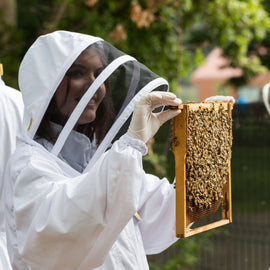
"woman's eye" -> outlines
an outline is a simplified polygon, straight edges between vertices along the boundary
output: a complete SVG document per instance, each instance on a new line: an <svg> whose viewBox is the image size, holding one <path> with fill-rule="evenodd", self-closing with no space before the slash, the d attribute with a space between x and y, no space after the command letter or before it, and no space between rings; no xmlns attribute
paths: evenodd
<svg viewBox="0 0 270 270"><path fill-rule="evenodd" d="M84 72L80 70L72 70L68 72L68 76L72 78L80 78L84 76Z"/></svg>

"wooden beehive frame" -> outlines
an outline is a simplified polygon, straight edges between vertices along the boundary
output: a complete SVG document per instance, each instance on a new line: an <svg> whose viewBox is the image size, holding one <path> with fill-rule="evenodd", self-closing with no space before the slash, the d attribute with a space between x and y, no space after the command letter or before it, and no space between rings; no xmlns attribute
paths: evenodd
<svg viewBox="0 0 270 270"><path fill-rule="evenodd" d="M216 102L214 103L210 102L208 103L192 103L180 105L182 112L178 116L173 119L172 123L173 145L173 150L175 158L175 173L176 181L175 185L176 193L176 236L182 238L197 234L232 222L232 214L231 191L231 168L230 161L228 161L228 166L229 176L227 182L227 189L221 205L222 213L222 218L219 220L203 226L192 229L188 227L187 221L186 190L186 161L187 139L187 118L189 110L196 110L204 108L208 109L213 108L217 111L222 106L228 111L230 118L232 106L230 103L224 103ZM230 139L232 143L232 132L230 129Z"/></svg>

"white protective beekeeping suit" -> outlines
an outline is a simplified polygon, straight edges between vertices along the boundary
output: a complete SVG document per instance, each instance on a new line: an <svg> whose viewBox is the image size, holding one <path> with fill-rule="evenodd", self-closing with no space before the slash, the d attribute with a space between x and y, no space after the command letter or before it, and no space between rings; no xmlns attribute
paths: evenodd
<svg viewBox="0 0 270 270"><path fill-rule="evenodd" d="M4 181L4 171L7 164L8 160L15 149L16 145L16 137L22 125L23 109L23 103L22 98L20 92L10 87L6 86L4 82L0 76L0 145L1 149L0 154L0 215L0 270L7 270L11 269L11 267L8 255L6 244L6 237L4 217L3 187ZM0 74L2 75L2 70L2 65L0 65Z"/></svg>
<svg viewBox="0 0 270 270"><path fill-rule="evenodd" d="M125 134L136 102L153 90L168 91L168 82L157 76L133 58L119 51L101 39L87 35L62 31L56 32L39 37L26 54L21 64L19 74L19 84L23 97L25 107L24 116L24 131L20 136L17 148L9 163L6 176L6 212L8 248L14 270L71 270L110 269L125 270L130 269L143 270L148 269L146 254L153 254L161 252L177 240L175 236L175 190L165 178L161 180L154 176L146 174L142 167L142 155L147 153L146 143ZM103 59L104 67L79 101L77 106L63 125L51 124L58 137L53 143L37 135L40 123L57 88L72 64L85 49L91 45ZM110 88L114 110L106 135L97 147L94 136L92 140L73 129L83 111L98 89L106 80ZM132 129L129 134L138 134Z"/></svg>
<svg viewBox="0 0 270 270"><path fill-rule="evenodd" d="M264 104L269 115L270 115L270 109L269 94L270 83L267 83L262 89L262 95Z"/></svg>

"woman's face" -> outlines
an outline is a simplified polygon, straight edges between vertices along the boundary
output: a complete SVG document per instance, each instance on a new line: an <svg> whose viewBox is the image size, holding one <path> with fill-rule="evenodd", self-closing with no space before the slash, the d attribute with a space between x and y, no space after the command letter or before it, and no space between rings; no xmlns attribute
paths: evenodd
<svg viewBox="0 0 270 270"><path fill-rule="evenodd" d="M66 74L56 91L55 96L55 100L59 113L56 117L61 121L59 122L64 122L71 114L77 105L81 98L95 79L103 69L104 67L100 59L98 52L92 48L89 47L81 53L81 54L75 61L69 69ZM106 89L103 83L96 92L85 108L78 121L76 125L86 124L91 122L95 120L96 116L96 112L100 104L106 93Z"/></svg>

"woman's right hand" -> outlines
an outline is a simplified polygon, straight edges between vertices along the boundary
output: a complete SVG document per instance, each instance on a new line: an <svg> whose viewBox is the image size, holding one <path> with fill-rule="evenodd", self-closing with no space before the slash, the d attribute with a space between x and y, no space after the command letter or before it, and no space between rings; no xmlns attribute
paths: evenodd
<svg viewBox="0 0 270 270"><path fill-rule="evenodd" d="M141 140L146 143L150 139L154 136L160 127L163 123L179 114L181 111L180 109L176 110L170 110L170 109L157 113L153 113L154 109L161 106L179 106L182 102L176 95L170 92L154 91L141 98L141 99L135 106L132 119L127 133L128 136Z"/></svg>

